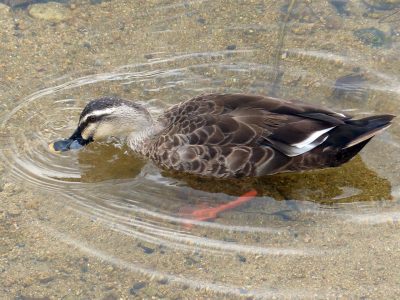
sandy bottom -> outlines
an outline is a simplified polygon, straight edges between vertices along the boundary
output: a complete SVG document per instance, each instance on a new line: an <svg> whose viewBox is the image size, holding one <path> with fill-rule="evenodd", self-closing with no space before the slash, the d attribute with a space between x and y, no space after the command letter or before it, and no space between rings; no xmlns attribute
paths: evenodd
<svg viewBox="0 0 400 300"><path fill-rule="evenodd" d="M329 298L400 298L399 172L398 145L395 141L400 131L397 121L387 134L369 144L361 162L359 158L348 167L326 176L323 184L312 175L296 181L296 191L270 195L263 184L265 194L276 199L300 199L313 201L280 201L257 199L244 208L223 214L213 223L220 227L195 226L190 229L169 223L171 230L162 240L143 240L139 217L126 213L128 227L123 227L119 221L84 213L61 195L11 176L13 165L0 164L0 298L5 299L136 299ZM348 4L349 16L342 16L330 3L298 3L289 19L285 16L286 4L273 1L253 1L233 4L229 1L160 2L150 1L71 1L52 17L39 16L23 6L12 9L0 5L0 122L28 95L69 78L75 78L89 74L102 74L129 65L191 53L230 51L244 54L254 72L226 67L228 56L214 58L224 67L222 72L211 64L197 68L189 69L194 88L186 89L184 79L177 84L175 102L220 85L230 91L266 93L280 86L278 96L299 98L336 107L378 112L398 113L397 76L400 66L397 44L400 22L379 22L389 11L368 8L365 3L394 1L357 1ZM97 85L78 94L82 102L106 94L135 99L161 99L168 93L157 82L132 85ZM365 94L347 95L342 99L331 98L336 78L361 70L370 83ZM364 191L366 196L352 198L349 204L333 204L326 196L339 192L333 188L340 180ZM355 29L375 26L387 36L382 45L372 44L354 34ZM3 127L0 133L0 150L7 151L14 130ZM322 184L325 194L303 197L298 192L304 184L311 190ZM229 229L231 223L266 229L244 232L244 227ZM47 112L38 105L34 115L41 114L46 122ZM188 180L187 185L203 190L202 183ZM272 71L262 71L261 63L271 66ZM282 40L282 19L288 22ZM277 183L290 184L290 180L283 176ZM231 194L241 193L242 189L233 186ZM177 73L175 62L165 62ZM281 213L262 216L274 209ZM217 193L218 184L207 189ZM204 80L203 73L214 80ZM24 119L31 117L28 111Z"/></svg>

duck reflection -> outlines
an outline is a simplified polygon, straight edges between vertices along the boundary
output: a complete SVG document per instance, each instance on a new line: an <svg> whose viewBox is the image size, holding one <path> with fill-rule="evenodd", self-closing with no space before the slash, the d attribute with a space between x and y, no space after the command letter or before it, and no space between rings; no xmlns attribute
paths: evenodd
<svg viewBox="0 0 400 300"><path fill-rule="evenodd" d="M78 153L79 166L81 174L81 182L92 183L115 179L125 179L134 178L139 175L146 162L146 161L139 156L132 153L127 146L116 147L115 145L106 143L92 143Z"/></svg>
<svg viewBox="0 0 400 300"><path fill-rule="evenodd" d="M259 196L269 196L276 200L301 200L317 202L323 204L365 201L387 200L391 198L391 186L389 181L379 176L365 165L359 155L350 162L340 167L299 173L286 173L255 178L225 179L208 178L167 171L162 171L163 176L178 180L179 184L190 188L182 189L186 193L193 193L197 190L212 193L223 193L235 196L241 195L251 190L256 190ZM147 160L135 155L126 147L117 148L113 145L92 143L85 150L78 153L81 175L81 181L89 183L100 182L109 180L134 178L139 175ZM187 195L187 199L191 200L191 195Z"/></svg>

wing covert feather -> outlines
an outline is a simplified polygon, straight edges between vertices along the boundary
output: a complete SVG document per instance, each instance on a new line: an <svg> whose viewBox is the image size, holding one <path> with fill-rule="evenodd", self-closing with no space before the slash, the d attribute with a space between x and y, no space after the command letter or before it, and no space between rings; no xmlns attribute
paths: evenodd
<svg viewBox="0 0 400 300"><path fill-rule="evenodd" d="M152 158L164 167L186 172L220 177L237 176L250 176L265 172L273 172L288 164L291 158L310 150L322 143L331 129L342 123L347 117L330 110L308 105L302 102L281 100L273 98L235 94L212 94L197 97L172 107L161 116L160 121L166 126L153 145Z"/></svg>

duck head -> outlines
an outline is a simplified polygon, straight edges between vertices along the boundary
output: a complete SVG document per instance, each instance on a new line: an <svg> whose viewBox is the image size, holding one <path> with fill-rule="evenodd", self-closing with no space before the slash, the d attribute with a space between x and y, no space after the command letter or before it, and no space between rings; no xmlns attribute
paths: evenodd
<svg viewBox="0 0 400 300"><path fill-rule="evenodd" d="M79 149L93 141L102 140L110 136L119 137L125 137L134 132L139 132L151 126L153 122L149 112L141 105L133 102L115 98L108 97L90 101L83 110L80 116L77 128L69 138L57 141L49 145L50 151L62 152L74 149Z"/></svg>

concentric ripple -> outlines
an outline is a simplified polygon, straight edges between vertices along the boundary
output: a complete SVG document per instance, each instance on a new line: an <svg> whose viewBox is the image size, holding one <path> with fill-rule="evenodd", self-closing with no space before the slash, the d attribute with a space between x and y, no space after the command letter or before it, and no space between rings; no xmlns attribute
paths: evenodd
<svg viewBox="0 0 400 300"><path fill-rule="evenodd" d="M314 261L342 250L327 243L306 244L300 237L307 235L310 225L320 220L319 228L329 228L322 220L335 222L368 220L377 221L376 214L368 214L372 206L354 204L340 205L335 202L347 202L355 196L374 197L378 200L388 200L396 182L395 174L389 174L383 179L374 163L373 152L367 152L364 161L358 160L352 166L364 173L354 174L349 169L265 179L265 181L246 181L221 183L220 190L216 192L213 181L200 182L192 178L175 178L163 173L155 166L139 157L135 157L123 143L101 144L95 143L80 151L57 154L48 151L48 144L53 140L66 137L74 130L80 112L89 99L107 95L117 95L124 98L142 101L155 116L170 105L204 92L244 92L266 94L272 84L264 78L271 78L274 71L271 66L252 62L252 53L257 50L243 50L185 54L155 57L146 63L120 67L111 72L55 80L50 85L20 100L6 115L1 124L1 158L6 166L7 180L17 182L26 189L35 190L46 198L48 220L38 222L38 226L68 244L117 265L149 275L165 276L171 281L195 287L206 287L222 293L268 297L274 295L309 297L306 290L283 290L267 288L260 282L252 284L228 272L214 273L214 269L223 269L225 265L231 265L238 255L260 260L260 265L266 264L278 256L294 263L299 259ZM216 205L232 200L254 186L261 195L247 205L223 214L214 222L200 222L188 219L180 213L184 209ZM388 147L397 148L399 141L395 133L388 133L378 139ZM361 176L367 181L387 188L382 190L364 190L365 186L350 183L362 181ZM312 76L299 65L290 75L294 81L299 75ZM334 80L327 78L322 81L321 89L331 88ZM187 264L172 266L169 262L179 256ZM375 111L374 107L364 107L367 114ZM300 55L317 55L293 50ZM143 258L143 252L156 255ZM296 94L297 90L293 89L286 93ZM192 265L200 266L194 272ZM376 172L369 170L370 166L375 168ZM242 285L252 287L240 289Z"/></svg>

